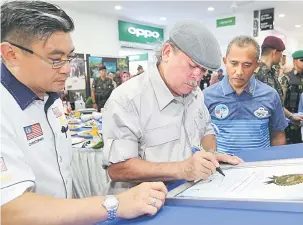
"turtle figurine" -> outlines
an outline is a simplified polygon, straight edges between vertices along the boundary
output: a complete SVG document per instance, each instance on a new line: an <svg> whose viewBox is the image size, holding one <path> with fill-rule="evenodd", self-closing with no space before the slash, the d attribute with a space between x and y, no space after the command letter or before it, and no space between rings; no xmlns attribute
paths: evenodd
<svg viewBox="0 0 303 225"><path fill-rule="evenodd" d="M281 186L289 186L296 185L302 183L303 183L303 174L287 174L289 175L275 176L268 178L271 180L264 182L267 184L273 184L271 183Z"/></svg>

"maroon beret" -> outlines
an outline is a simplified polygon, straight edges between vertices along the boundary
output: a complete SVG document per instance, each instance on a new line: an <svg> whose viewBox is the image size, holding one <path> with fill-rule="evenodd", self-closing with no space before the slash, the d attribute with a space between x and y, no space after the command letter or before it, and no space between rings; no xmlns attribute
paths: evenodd
<svg viewBox="0 0 303 225"><path fill-rule="evenodd" d="M285 46L283 42L280 38L273 36L267 36L264 40L261 48L263 49L267 47L268 48L270 48L275 49L279 51L283 51L285 50Z"/></svg>

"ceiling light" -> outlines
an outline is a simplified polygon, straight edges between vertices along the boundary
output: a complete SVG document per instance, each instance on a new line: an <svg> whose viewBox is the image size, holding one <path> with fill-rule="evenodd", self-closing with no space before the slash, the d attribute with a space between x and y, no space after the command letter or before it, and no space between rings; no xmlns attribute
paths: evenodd
<svg viewBox="0 0 303 225"><path fill-rule="evenodd" d="M296 28L300 28L302 26L300 25L295 25Z"/></svg>
<svg viewBox="0 0 303 225"><path fill-rule="evenodd" d="M214 8L212 7L208 7L208 11L214 11Z"/></svg>
<svg viewBox="0 0 303 225"><path fill-rule="evenodd" d="M281 18L285 17L285 14L279 14L280 19Z"/></svg>
<svg viewBox="0 0 303 225"><path fill-rule="evenodd" d="M115 8L117 10L121 10L123 8L119 5L116 5Z"/></svg>
<svg viewBox="0 0 303 225"><path fill-rule="evenodd" d="M160 17L160 20L164 21L168 19L165 17Z"/></svg>

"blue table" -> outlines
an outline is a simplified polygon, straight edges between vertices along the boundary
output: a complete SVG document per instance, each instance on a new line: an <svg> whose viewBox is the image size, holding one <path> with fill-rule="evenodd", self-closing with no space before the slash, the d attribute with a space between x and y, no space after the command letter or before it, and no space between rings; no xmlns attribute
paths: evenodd
<svg viewBox="0 0 303 225"><path fill-rule="evenodd" d="M186 224L193 225L197 224L202 225L229 225L273 225L303 225L303 203L280 203L250 202L218 201L201 201L199 205L200 206L187 204L185 203L181 205L171 200L167 200L164 207L160 210L156 216L152 217L145 216L132 220L117 220L109 224L140 224L173 225ZM238 155L247 162L282 159L299 158L303 158L303 144L296 144L292 145L288 145L263 149L244 151ZM248 204L254 204L254 210L245 209ZM266 210L275 207L274 211Z"/></svg>

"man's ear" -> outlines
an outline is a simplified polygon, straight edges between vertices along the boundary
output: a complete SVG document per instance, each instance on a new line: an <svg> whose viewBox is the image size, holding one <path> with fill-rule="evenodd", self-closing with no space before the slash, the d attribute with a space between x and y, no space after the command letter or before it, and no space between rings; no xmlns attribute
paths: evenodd
<svg viewBox="0 0 303 225"><path fill-rule="evenodd" d="M226 57L223 57L223 61L225 65L227 64L227 60Z"/></svg>
<svg viewBox="0 0 303 225"><path fill-rule="evenodd" d="M166 64L167 63L169 59L174 52L172 51L174 51L172 46L170 44L166 43L163 48L162 51L162 62L163 60Z"/></svg>
<svg viewBox="0 0 303 225"><path fill-rule="evenodd" d="M17 53L15 51L12 45L7 42L2 42L0 45L1 56L4 61L9 65L10 65L14 66L19 64L18 61Z"/></svg>

